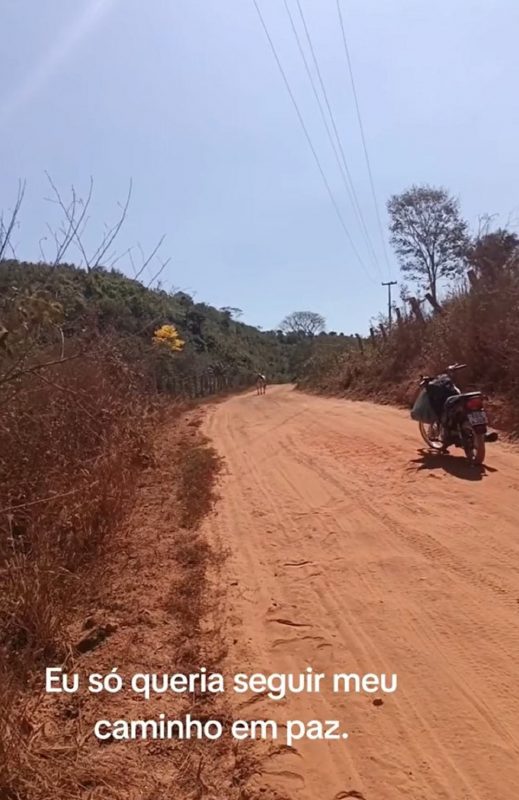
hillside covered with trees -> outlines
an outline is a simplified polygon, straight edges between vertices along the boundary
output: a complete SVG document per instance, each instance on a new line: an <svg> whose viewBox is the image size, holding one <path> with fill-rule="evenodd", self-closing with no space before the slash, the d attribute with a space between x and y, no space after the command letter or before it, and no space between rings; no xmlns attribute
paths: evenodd
<svg viewBox="0 0 519 800"><path fill-rule="evenodd" d="M152 389L177 395L199 395L218 389L237 387L252 383L257 372L265 373L270 383L283 383L297 378L304 363L315 350L335 352L339 348L343 349L348 338L333 332L326 334L324 318L310 312L297 312L287 316L276 331L262 331L239 320L242 312L234 308L217 309L203 302L197 302L185 292L169 292L156 288L150 288L118 271L99 268L87 270L64 264L56 265L36 264L5 260L0 265L0 309L4 331L4 357L14 346L15 315L29 337L39 339L41 345L50 350L64 346L67 353L72 343L83 352L88 352L94 343L111 342L125 360L136 368ZM153 347L153 333L163 325L172 325L178 332L183 346L172 355L169 350ZM28 318L41 315L27 330Z"/></svg>
<svg viewBox="0 0 519 800"><path fill-rule="evenodd" d="M0 266L0 290L3 296L2 307L5 314L14 305L26 302L52 303L60 318L56 326L67 342L81 341L86 349L95 341L110 338L127 360L154 381L156 389L181 393L190 389L188 381L212 375L220 378L223 386L235 386L250 382L254 372L263 371L281 382L289 377L289 363L286 357L284 344L275 333L264 333L239 321L235 309L216 309L181 292L169 293L159 289L151 289L117 271L98 268L88 271L68 265L54 266L7 261ZM185 344L172 358L170 353L152 347L153 332L164 324L174 325Z"/></svg>

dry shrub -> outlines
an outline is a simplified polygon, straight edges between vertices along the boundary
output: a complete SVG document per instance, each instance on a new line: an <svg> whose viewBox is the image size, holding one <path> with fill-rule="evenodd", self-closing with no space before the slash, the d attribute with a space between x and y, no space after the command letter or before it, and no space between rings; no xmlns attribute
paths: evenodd
<svg viewBox="0 0 519 800"><path fill-rule="evenodd" d="M170 612L174 614L180 626L182 636L190 637L199 630L200 624L204 611L204 596L206 585L206 575L209 564L217 561L217 557L202 532L197 530L205 516L212 510L217 499L215 488L217 478L222 465L222 459L201 434L192 430L190 435L186 435L181 438L177 451L177 500L179 508L179 520L182 528L175 537L175 556L180 568L171 588L167 604ZM190 426L197 429L196 419Z"/></svg>
<svg viewBox="0 0 519 800"><path fill-rule="evenodd" d="M213 447L209 446L207 439L193 432L192 436L198 435L196 442L189 436L184 437L179 446L179 478L177 494L181 511L180 523L184 528L195 529L201 521L212 509L217 499L215 484L221 465L221 458Z"/></svg>
<svg viewBox="0 0 519 800"><path fill-rule="evenodd" d="M494 422L519 435L519 409L516 402L516 395L519 388L519 273L504 272L489 285L480 285L476 290L451 296L445 304L443 313L430 317L423 323L411 318L404 320L401 326L395 326L385 342L378 338L375 348L369 341L364 344L364 355L354 349L343 356L339 364L323 370L320 365L314 365L301 383L302 387L332 394L343 394L358 399L369 398L381 402L391 402L408 406L416 395L418 374L434 374L455 362L465 362L469 367L460 377L464 389L479 388L498 398Z"/></svg>
<svg viewBox="0 0 519 800"><path fill-rule="evenodd" d="M174 539L174 553L178 566L166 602L166 609L172 614L178 627L181 646L177 649L178 657L177 668L186 672L196 671L203 660L207 665L208 655L206 651L202 659L204 638L201 632L202 622L207 611L208 589L208 571L220 567L225 557L224 552L210 544L200 526L205 516L211 512L217 499L216 482L224 461L198 429L202 419L194 417L189 423L190 432L181 436L176 449L175 466L176 497L180 527Z"/></svg>
<svg viewBox="0 0 519 800"><path fill-rule="evenodd" d="M132 490L132 477L147 454L146 417L149 407L139 393L137 381L118 356L115 348L106 344L81 357L47 369L29 372L0 388L0 701L3 711L0 727L0 796L23 797L24 759L28 752L28 725L24 726L26 697L36 698L33 672L52 662L63 663L71 649L64 628L80 599L89 590L106 537L122 522Z"/></svg>

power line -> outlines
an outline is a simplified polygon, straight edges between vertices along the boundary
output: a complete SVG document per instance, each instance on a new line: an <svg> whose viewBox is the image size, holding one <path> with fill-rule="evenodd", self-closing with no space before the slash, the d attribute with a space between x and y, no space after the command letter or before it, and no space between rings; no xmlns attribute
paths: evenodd
<svg viewBox="0 0 519 800"><path fill-rule="evenodd" d="M347 39L345 30L343 17L340 4L340 0L336 0L337 9L342 33L342 37L355 104L357 118L363 146L364 153L376 215L386 263L389 274L391 270L379 210L378 198L376 194L370 161L363 126L358 98Z"/></svg>
<svg viewBox="0 0 519 800"><path fill-rule="evenodd" d="M351 177L344 155L342 164L337 147L332 135L320 97L310 68L287 0L283 1L300 54L316 100L318 105L323 122L338 165L344 183L354 210L360 225L363 230L368 250L372 258L375 268L380 271L380 269L374 249L360 209ZM327 98L323 83L321 78L321 86L327 102ZM334 125L333 116L328 102L328 108L332 121ZM320 73L316 61L314 53L314 60L320 78ZM302 16L302 10L300 6L299 7ZM309 39L308 32L306 37Z"/></svg>
<svg viewBox="0 0 519 800"><path fill-rule="evenodd" d="M341 173L346 175L349 186L348 186L357 216L363 230L372 257L377 268L380 273L380 268L371 237L367 228L366 223L360 205L346 157L342 142L328 96L313 43L302 7L300 0L296 0L297 5L312 58L330 118L335 136L342 160L342 168Z"/></svg>
<svg viewBox="0 0 519 800"><path fill-rule="evenodd" d="M257 0L252 0L278 67L295 110L301 126L313 156L340 223L346 235L354 253L361 266L371 280L374 280L360 256L342 216L340 209L327 179L315 148L313 144L309 133L281 62L259 6Z"/></svg>

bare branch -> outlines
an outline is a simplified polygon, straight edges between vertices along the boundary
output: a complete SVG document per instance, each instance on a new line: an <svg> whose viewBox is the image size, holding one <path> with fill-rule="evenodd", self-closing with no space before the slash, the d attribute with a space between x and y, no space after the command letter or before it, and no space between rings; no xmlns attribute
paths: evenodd
<svg viewBox="0 0 519 800"><path fill-rule="evenodd" d="M162 245L165 239L165 233L159 241L149 256L144 262L139 270L135 276L137 280L143 272L156 254ZM142 247L141 250L142 253Z"/></svg>
<svg viewBox="0 0 519 800"><path fill-rule="evenodd" d="M0 509L0 514L9 513L13 511L29 507L46 502L53 501L75 494L80 490L78 488L62 493L52 495L48 497L38 499L14 506L10 506Z"/></svg>
<svg viewBox="0 0 519 800"><path fill-rule="evenodd" d="M133 185L131 178L130 181L127 197L125 203L122 207L122 212L120 217L113 227L109 229L102 242L93 255L91 261L95 265L102 265L101 263L104 257L117 237L126 218L131 198Z"/></svg>
<svg viewBox="0 0 519 800"><path fill-rule="evenodd" d="M133 247L129 247L124 253L118 255L114 254L114 258L107 264L112 270L120 260L126 256L130 256L130 261L135 274L135 268L131 254Z"/></svg>
<svg viewBox="0 0 519 800"><path fill-rule="evenodd" d="M90 264L79 232L91 201L93 190L93 177L90 178L90 183L89 190L86 201L78 200L74 187L72 187L72 200L69 206L65 204L59 191L48 172L45 172L46 176L53 191L56 199L50 201L57 203L65 215L68 225L64 232L64 238L60 244L57 235L53 233L57 246L57 251L55 260L53 265L56 266L63 258L73 241L75 241L84 258L87 271L90 271ZM77 205L84 205L80 215L76 219L76 209Z"/></svg>
<svg viewBox="0 0 519 800"><path fill-rule="evenodd" d="M128 248L123 254L119 255L111 248L126 219L133 191L133 183L131 179L124 204L118 204L122 212L113 226L105 225L105 231L101 242L91 257L88 256L83 241L83 233L88 221L87 212L93 195L93 179L91 178L87 199L84 203L77 195L76 190L72 187L72 197L69 205L65 202L59 190L50 175L46 174L54 196L47 200L58 205L65 217L65 224L59 228L59 232L54 231L51 227L47 226L56 246L56 257L53 265L60 263L71 244L75 242L81 253L86 268L89 273L94 266L107 266L112 269L124 256L128 256L132 267L135 279L139 279L155 257L166 239L164 234L146 258L141 244L136 244L142 256L142 264L137 268L133 256L133 247ZM150 280L148 287L159 277L169 262L169 260L160 264L160 268ZM45 238L40 239L40 252L45 256L41 243ZM82 206L81 213L77 210Z"/></svg>
<svg viewBox="0 0 519 800"><path fill-rule="evenodd" d="M130 263L131 263L134 274L135 277L137 274L137 272L133 258L132 251L132 249L130 249L129 254Z"/></svg>
<svg viewBox="0 0 519 800"><path fill-rule="evenodd" d="M23 200L26 186L26 182L19 180L17 196L15 204L10 216L9 222L5 226L3 219L3 215L0 221L0 260L2 260L8 247L11 247L14 258L15 254L11 242L11 236L16 225L19 213Z"/></svg>
<svg viewBox="0 0 519 800"><path fill-rule="evenodd" d="M157 280L171 260L171 258L169 258L161 264L160 268L147 285L146 288L148 288L153 284L155 280Z"/></svg>
<svg viewBox="0 0 519 800"><path fill-rule="evenodd" d="M84 414L95 422L96 421L94 416L83 404L78 402L77 398L81 398L81 394L74 390L69 387L65 387L51 380L42 374L38 373L37 378L41 380L47 384L55 388L64 393L72 396L76 398L76 403L80 409ZM100 438L100 435L93 432L93 433Z"/></svg>
<svg viewBox="0 0 519 800"><path fill-rule="evenodd" d="M0 386L8 382L10 382L26 375L46 368L65 363L75 359L84 354L80 352L65 358L57 359L28 367L19 370L4 377L0 377Z"/></svg>
<svg viewBox="0 0 519 800"><path fill-rule="evenodd" d="M47 237L44 236L39 239L39 246L40 254L42 258L42 262L46 263L46 258L45 253L43 249L42 243L43 241L47 241Z"/></svg>

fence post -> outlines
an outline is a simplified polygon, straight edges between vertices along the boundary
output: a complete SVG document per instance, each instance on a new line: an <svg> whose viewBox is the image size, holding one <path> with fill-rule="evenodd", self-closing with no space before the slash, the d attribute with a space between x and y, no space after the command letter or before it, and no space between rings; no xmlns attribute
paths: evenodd
<svg viewBox="0 0 519 800"><path fill-rule="evenodd" d="M432 295L432 294L428 292L428 293L425 294L425 298L430 304L435 312L439 314L443 313L443 311L441 307L437 301Z"/></svg>
<svg viewBox="0 0 519 800"><path fill-rule="evenodd" d="M474 270L470 269L469 271L468 269L467 275L469 282L472 288L477 288L479 281L477 276Z"/></svg>
<svg viewBox="0 0 519 800"><path fill-rule="evenodd" d="M424 319L420 304L416 297L410 297L409 300L412 310L416 317L418 321L423 323Z"/></svg>
<svg viewBox="0 0 519 800"><path fill-rule="evenodd" d="M358 344L359 349L362 355L364 353L363 342L361 337L358 333L354 334Z"/></svg>

